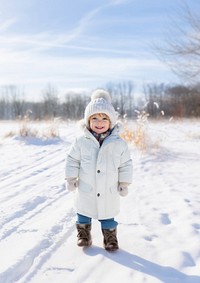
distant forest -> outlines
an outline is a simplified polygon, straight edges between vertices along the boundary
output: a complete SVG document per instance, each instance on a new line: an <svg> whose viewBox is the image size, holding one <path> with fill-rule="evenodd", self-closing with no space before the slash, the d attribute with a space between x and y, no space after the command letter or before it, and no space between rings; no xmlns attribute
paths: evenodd
<svg viewBox="0 0 200 283"><path fill-rule="evenodd" d="M167 117L200 117L200 85L190 86L176 85L154 84L147 84L143 86L143 94L142 98L135 95L135 88L133 82L124 82L122 83L110 83L103 89L107 89L110 93L112 97L112 102L115 108L121 117L133 118L137 116L138 111L144 111L148 114L150 118ZM57 118L77 120L83 117L85 107L90 100L90 92L88 95L80 93L80 94L70 92L65 95L64 100L60 101L58 91L49 84L41 96L41 100L37 102L26 101L23 97L23 95L18 87L13 85L11 85L0 88L0 120L9 120L22 119L27 116L33 120L39 120Z"/></svg>

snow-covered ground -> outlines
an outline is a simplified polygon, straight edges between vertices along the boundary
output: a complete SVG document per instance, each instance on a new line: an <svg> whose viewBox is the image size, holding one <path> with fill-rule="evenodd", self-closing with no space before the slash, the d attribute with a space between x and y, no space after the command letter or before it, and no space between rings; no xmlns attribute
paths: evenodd
<svg viewBox="0 0 200 283"><path fill-rule="evenodd" d="M73 207L73 194L66 191L64 184L64 171L66 151L70 145L78 129L74 123L68 123L60 125L60 139L51 140L29 139L21 139L17 137L4 137L7 131L15 129L18 125L13 123L0 122L0 269L0 283L96 283L122 282L127 283L156 283L160 282L169 283L200 283L200 124L199 120L185 121L169 121L163 122L150 122L148 132L151 144L146 152L142 152L130 144L134 167L134 181L126 198L121 198L121 211L116 219L119 223L118 229L119 251L112 253L105 251L102 246L102 237L99 222L94 220L92 229L93 245L89 248L83 249L76 246L75 213Z"/></svg>

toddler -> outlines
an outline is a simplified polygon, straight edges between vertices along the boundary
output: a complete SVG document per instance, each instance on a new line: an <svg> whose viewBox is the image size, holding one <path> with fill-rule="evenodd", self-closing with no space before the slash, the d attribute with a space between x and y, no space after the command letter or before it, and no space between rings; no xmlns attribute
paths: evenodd
<svg viewBox="0 0 200 283"><path fill-rule="evenodd" d="M69 191L75 191L75 206L77 214L76 229L77 227L77 245L81 247L90 246L92 243L91 231L92 223L92 219L98 219L100 223L103 236L103 240L104 248L109 251L114 251L118 249L117 230L118 222L113 218L119 213L120 207L120 196L126 196L128 193L128 186L132 181L132 162L127 144L119 135L120 124L116 122L117 118L115 110L111 102L111 98L109 93L102 89L97 89L92 93L90 102L85 109L84 118L82 125L82 132L75 140L67 154L65 171L66 177L66 185Z"/></svg>

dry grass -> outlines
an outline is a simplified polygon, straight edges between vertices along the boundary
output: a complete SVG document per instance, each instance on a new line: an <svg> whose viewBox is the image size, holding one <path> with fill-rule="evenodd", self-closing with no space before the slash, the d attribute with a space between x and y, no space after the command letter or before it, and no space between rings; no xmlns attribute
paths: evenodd
<svg viewBox="0 0 200 283"><path fill-rule="evenodd" d="M40 122L34 122L30 119L29 115L25 115L25 116L18 120L19 125L18 129L7 132L4 137L6 138L9 137L18 136L24 138L36 138L47 139L58 138L59 136L59 125L60 119L58 118L54 118L56 119Z"/></svg>
<svg viewBox="0 0 200 283"><path fill-rule="evenodd" d="M38 129L32 127L31 122L25 121L24 121L20 123L19 127L19 131L14 135L17 135L21 137L38 137L39 135L39 133Z"/></svg>
<svg viewBox="0 0 200 283"><path fill-rule="evenodd" d="M49 126L48 126L45 128L43 130L42 136L46 138L55 138L59 137L59 128L58 121L59 120L55 119L54 120L50 122Z"/></svg>
<svg viewBox="0 0 200 283"><path fill-rule="evenodd" d="M15 131L11 131L7 132L4 136L4 138L7 138L15 136Z"/></svg>
<svg viewBox="0 0 200 283"><path fill-rule="evenodd" d="M137 148L143 152L147 151L152 144L152 141L151 141L148 129L148 122L149 124L148 118L149 114L144 111L141 112L137 111L137 119L136 124L130 126L125 116L124 119L124 130L121 136L124 140L130 144L132 144Z"/></svg>

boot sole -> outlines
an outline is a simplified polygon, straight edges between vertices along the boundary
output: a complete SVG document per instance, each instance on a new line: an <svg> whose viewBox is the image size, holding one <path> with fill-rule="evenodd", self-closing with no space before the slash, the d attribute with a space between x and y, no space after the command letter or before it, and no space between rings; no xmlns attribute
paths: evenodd
<svg viewBox="0 0 200 283"><path fill-rule="evenodd" d="M120 248L118 247L105 247L104 245L104 248L106 251L113 252L118 250Z"/></svg>
<svg viewBox="0 0 200 283"><path fill-rule="evenodd" d="M92 245L92 242L90 242L86 244L77 244L77 246L82 247L88 247Z"/></svg>

